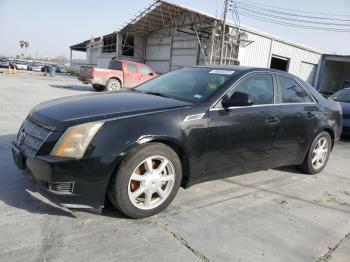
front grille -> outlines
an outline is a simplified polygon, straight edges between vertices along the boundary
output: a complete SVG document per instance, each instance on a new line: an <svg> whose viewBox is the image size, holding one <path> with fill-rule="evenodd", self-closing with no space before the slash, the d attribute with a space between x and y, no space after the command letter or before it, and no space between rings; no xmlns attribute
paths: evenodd
<svg viewBox="0 0 350 262"><path fill-rule="evenodd" d="M71 193L73 192L74 182L51 182L53 183L48 183L49 190L52 191L62 193Z"/></svg>
<svg viewBox="0 0 350 262"><path fill-rule="evenodd" d="M17 136L17 140L16 143L17 145L26 156L31 157L35 157L37 153L41 147L43 143L49 135L51 131L31 122L30 120L25 120Z"/></svg>

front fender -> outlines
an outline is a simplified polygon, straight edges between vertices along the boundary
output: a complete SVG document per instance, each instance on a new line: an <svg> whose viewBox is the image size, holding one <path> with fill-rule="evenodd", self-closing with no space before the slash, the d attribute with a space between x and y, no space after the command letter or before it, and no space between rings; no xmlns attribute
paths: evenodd
<svg viewBox="0 0 350 262"><path fill-rule="evenodd" d="M103 157L110 156L116 159L116 166L129 150L141 144L152 142L161 142L170 146L177 152L181 160L185 162L184 171L189 181L198 179L206 170L203 158L206 151L206 146L207 118L194 121L183 121L188 114L187 110L175 109L161 112L141 115L106 121L103 126L91 142L86 153L86 157Z"/></svg>

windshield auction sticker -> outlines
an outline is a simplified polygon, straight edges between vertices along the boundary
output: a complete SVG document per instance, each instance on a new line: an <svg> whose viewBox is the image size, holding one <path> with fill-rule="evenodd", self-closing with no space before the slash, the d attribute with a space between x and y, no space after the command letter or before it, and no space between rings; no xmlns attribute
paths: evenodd
<svg viewBox="0 0 350 262"><path fill-rule="evenodd" d="M233 75L231 74L235 73L235 71L229 70L213 70L208 73L213 74L229 75Z"/></svg>

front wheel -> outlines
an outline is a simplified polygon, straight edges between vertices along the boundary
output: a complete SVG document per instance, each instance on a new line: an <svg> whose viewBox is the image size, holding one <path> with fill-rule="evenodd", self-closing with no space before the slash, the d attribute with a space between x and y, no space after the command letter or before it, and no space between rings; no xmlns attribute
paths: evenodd
<svg viewBox="0 0 350 262"><path fill-rule="evenodd" d="M117 171L112 178L108 191L108 195L113 205L126 215L132 218L142 218L154 215L165 209L169 205L176 195L180 186L182 175L181 161L175 151L163 144L159 143L149 143L138 147L130 151L126 157L121 163Z"/></svg>
<svg viewBox="0 0 350 262"><path fill-rule="evenodd" d="M302 165L300 167L301 170L308 174L316 174L322 171L325 167L328 161L331 149L331 145L332 141L330 136L328 132L323 131L316 136L312 144L311 145Z"/></svg>

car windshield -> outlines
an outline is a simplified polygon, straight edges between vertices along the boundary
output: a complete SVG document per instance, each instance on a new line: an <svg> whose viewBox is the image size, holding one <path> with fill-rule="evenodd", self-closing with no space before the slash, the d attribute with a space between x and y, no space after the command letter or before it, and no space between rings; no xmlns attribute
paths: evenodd
<svg viewBox="0 0 350 262"><path fill-rule="evenodd" d="M195 102L203 101L213 94L216 90L220 89L231 77L236 72L232 70L220 70L205 68L188 68L171 72L158 77L150 81L144 83L135 88L136 91L158 95L186 101Z"/></svg>
<svg viewBox="0 0 350 262"><path fill-rule="evenodd" d="M342 90L341 90L332 95L330 98L336 101L343 102L345 102L350 103L350 89L344 89Z"/></svg>

